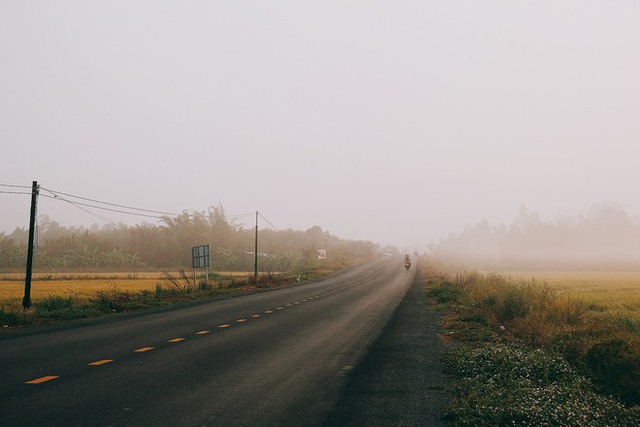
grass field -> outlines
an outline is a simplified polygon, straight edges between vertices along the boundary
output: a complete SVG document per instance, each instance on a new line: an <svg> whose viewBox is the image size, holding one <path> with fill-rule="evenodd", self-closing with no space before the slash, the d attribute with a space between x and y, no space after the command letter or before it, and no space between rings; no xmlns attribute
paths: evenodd
<svg viewBox="0 0 640 427"><path fill-rule="evenodd" d="M556 272L526 271L495 273L439 273L436 268L426 275L428 291L433 301L447 310L444 338L460 343L450 358L450 372L458 378L449 415L452 425L572 425L615 426L640 425L640 272Z"/></svg>
<svg viewBox="0 0 640 427"><path fill-rule="evenodd" d="M597 310L640 315L640 272L591 272L569 271L519 271L517 272L505 272L504 276L522 280L534 280L546 284L551 288L557 290L559 294L571 299L576 299L588 304Z"/></svg>
<svg viewBox="0 0 640 427"><path fill-rule="evenodd" d="M138 293L146 291L156 291L158 285L168 290L176 287L166 278L165 273L156 272L126 273L109 272L105 273L46 273L34 274L31 286L31 300L34 305L51 298L72 298L76 304L85 303L95 298L100 293ZM24 293L24 274L14 273L0 274L0 309L7 311L16 311L20 309ZM220 278L224 277L227 281L232 277L241 279L247 277L247 273L241 272L218 272L210 274L209 284L214 287L220 283ZM179 273L171 272L172 277L179 278ZM186 274L192 280L191 272ZM199 273L198 281L203 280Z"/></svg>

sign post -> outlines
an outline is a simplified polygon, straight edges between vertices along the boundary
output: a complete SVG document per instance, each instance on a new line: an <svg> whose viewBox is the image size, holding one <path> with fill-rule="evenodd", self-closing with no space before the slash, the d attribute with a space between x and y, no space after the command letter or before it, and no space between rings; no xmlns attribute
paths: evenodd
<svg viewBox="0 0 640 427"><path fill-rule="evenodd" d="M194 271L194 287L196 283L196 269L201 268L206 268L205 279L208 282L208 273L210 265L210 247L207 243L207 245L200 245L192 247L192 267Z"/></svg>

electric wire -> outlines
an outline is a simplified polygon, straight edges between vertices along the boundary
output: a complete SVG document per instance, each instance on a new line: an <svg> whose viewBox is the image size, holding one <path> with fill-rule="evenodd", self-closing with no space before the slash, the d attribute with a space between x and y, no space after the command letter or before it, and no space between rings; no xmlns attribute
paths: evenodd
<svg viewBox="0 0 640 427"><path fill-rule="evenodd" d="M86 208L96 209L116 213L141 217L159 219L163 219L167 217L177 217L183 215L172 212L148 209L113 203L76 195L39 186L39 189L51 194L38 194L49 199L63 201L83 211L104 221L117 225L118 222L106 216L91 211ZM253 213L236 214L224 215L225 219L229 219L234 220L253 216ZM0 183L0 187L19 188L28 189L32 187L26 185L8 184ZM0 190L0 194L15 194L28 195L32 192L14 191L4 191ZM261 218L277 231L282 231L265 217L258 212L259 217ZM70 200L70 198L86 201Z"/></svg>
<svg viewBox="0 0 640 427"><path fill-rule="evenodd" d="M0 186L4 187L17 188L24 188L28 189L32 187L31 186L23 185L12 184L8 184L0 183Z"/></svg>
<svg viewBox="0 0 640 427"><path fill-rule="evenodd" d="M61 195L73 198L106 205L136 211L138 211L159 214L166 216L179 216L181 215L173 212L155 210L140 208L108 202L98 200L75 195L54 190L42 187L45 190L52 194L56 195ZM160 217L154 216L158 219ZM120 210L115 212L121 212Z"/></svg>
<svg viewBox="0 0 640 427"><path fill-rule="evenodd" d="M70 201L61 197L56 197L44 194L41 194L41 196L52 199L66 202L88 214L96 217L106 222L108 222L114 225L118 225L118 222L112 219L102 215L96 213L84 208L76 203Z"/></svg>
<svg viewBox="0 0 640 427"><path fill-rule="evenodd" d="M272 227L278 231L282 231L279 228L274 225L267 219L261 214L260 214L258 210L258 215Z"/></svg>
<svg viewBox="0 0 640 427"><path fill-rule="evenodd" d="M33 194L31 192L27 192L11 191L0 191L0 194L16 194L25 195L29 195Z"/></svg>
<svg viewBox="0 0 640 427"><path fill-rule="evenodd" d="M81 202L71 201L68 200L55 195L54 196L44 195L42 196L47 197L53 199L58 199L72 204L76 206L83 206L106 211L131 215L151 218L160 219L164 217L164 216L153 215L140 213L136 212L132 212L110 208L105 207Z"/></svg>

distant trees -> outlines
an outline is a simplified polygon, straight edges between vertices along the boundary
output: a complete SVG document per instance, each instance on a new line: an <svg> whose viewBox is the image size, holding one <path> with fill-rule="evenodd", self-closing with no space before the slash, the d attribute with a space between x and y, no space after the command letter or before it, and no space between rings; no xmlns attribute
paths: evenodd
<svg viewBox="0 0 640 427"><path fill-rule="evenodd" d="M63 227L46 216L39 217L38 242L35 259L35 268L43 270L60 270L79 269L132 271L143 269L191 269L191 246L208 243L211 247L212 265L213 270L253 271L254 229L245 229L228 221L222 205L210 207L207 212L185 212L175 217L163 217L157 225L143 223L135 226L113 225L88 229L81 227ZM317 249L328 249L330 263L346 265L371 258L379 252L378 246L372 242L344 240L322 230L318 225L305 231L259 229L259 271L296 271L320 265L317 259ZM8 235L0 232L0 270L19 270L25 267L27 230L17 228Z"/></svg>
<svg viewBox="0 0 640 427"><path fill-rule="evenodd" d="M493 227L486 220L474 225L469 225L458 235L451 235L432 248L432 255L439 259L484 269L547 269L551 268L568 269L627 269L640 267L640 227L633 223L624 209L608 204L599 204L591 207L586 215L572 218L560 217L555 221L543 222L537 213L529 213L524 206L511 226Z"/></svg>

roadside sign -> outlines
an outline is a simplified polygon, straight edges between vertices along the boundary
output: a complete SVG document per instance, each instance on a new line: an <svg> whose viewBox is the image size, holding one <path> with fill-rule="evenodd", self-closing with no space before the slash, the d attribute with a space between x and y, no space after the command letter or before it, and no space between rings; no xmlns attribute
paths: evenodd
<svg viewBox="0 0 640 427"><path fill-rule="evenodd" d="M206 268L210 267L210 248L208 244L206 245L200 245L192 247L192 269L201 268Z"/></svg>

